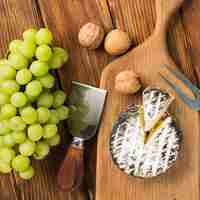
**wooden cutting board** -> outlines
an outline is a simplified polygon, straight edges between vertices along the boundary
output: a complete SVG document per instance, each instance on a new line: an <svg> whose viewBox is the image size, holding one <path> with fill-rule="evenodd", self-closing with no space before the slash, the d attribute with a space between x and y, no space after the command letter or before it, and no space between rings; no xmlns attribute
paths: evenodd
<svg viewBox="0 0 200 200"><path fill-rule="evenodd" d="M199 117L198 113L191 110L167 87L158 76L158 72L164 73L166 77L178 84L187 94L192 95L184 85L183 85L161 67L164 63L172 67L177 67L169 55L166 40L166 36L169 20L181 5L184 0L156 0L157 20L155 30L151 36L146 41L123 56L117 59L106 67L102 74L100 87L108 91L108 96L99 133L97 154L97 169L96 192L96 200L199 200L199 143ZM126 96L121 95L114 90L114 84L115 76L120 72L127 69L133 69L140 77L144 87L149 86L157 86L169 91L175 95L176 100L172 107L171 112L175 114L177 118L177 122L183 133L182 148L179 159L174 167L165 174L156 178L146 180L127 176L116 167L112 161L109 150L109 140L113 124L121 111L125 110L129 104L137 103L141 103L141 94Z"/></svg>

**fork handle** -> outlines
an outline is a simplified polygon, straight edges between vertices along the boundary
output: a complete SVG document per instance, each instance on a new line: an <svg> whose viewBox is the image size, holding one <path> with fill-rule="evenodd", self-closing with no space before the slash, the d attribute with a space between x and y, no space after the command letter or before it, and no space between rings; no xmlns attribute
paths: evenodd
<svg viewBox="0 0 200 200"><path fill-rule="evenodd" d="M76 190L82 183L83 182L84 172L84 161L83 157L84 149L83 140L79 138L74 138L72 144L70 145L65 157L65 158L58 172L57 178L57 182L58 188L62 189L60 190L71 191Z"/></svg>
<svg viewBox="0 0 200 200"><path fill-rule="evenodd" d="M166 33L167 27L168 27L169 21L171 17L180 7L184 1L185 0L156 0L156 6L157 16L156 31L158 32L162 31L162 32Z"/></svg>

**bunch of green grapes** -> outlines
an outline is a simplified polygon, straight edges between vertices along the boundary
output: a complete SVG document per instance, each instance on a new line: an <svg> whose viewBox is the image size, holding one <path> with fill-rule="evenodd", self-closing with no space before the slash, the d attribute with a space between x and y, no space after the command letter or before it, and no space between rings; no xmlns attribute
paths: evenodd
<svg viewBox="0 0 200 200"><path fill-rule="evenodd" d="M68 59L68 52L64 49L59 47L55 47L52 45L53 37L51 32L46 28L42 28L38 30L34 29L26 30L23 34L23 40L14 40L9 43L9 55L5 58L0 60L0 172L4 173L8 173L14 170L22 179L31 179L34 175L34 169L31 165L31 158L39 160L43 159L49 154L50 148L59 144L60 140L60 136L58 132L58 125L60 121L68 119L69 115L69 108L64 105L66 98L65 93L61 90L56 90L54 86L55 80L54 76L51 73L52 70L60 68Z"/></svg>

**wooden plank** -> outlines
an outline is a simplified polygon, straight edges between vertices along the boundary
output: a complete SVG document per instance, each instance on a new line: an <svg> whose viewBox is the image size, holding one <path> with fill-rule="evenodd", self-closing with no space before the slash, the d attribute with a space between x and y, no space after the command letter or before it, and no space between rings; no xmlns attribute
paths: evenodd
<svg viewBox="0 0 200 200"><path fill-rule="evenodd" d="M4 200L10 200L8 199L14 200L18 199L19 195L20 195L19 192L16 187L16 183L15 179L14 179L12 174L8 175L1 175L0 182L1 199Z"/></svg>
<svg viewBox="0 0 200 200"><path fill-rule="evenodd" d="M60 70L59 71L60 76L63 87L67 90L70 84L71 80L75 79L89 84L98 85L102 69L108 62L108 57L105 52L101 48L95 51L91 51L81 47L78 42L78 33L81 26L90 21L99 24L103 26L106 31L112 28L112 24L106 2L105 0L101 1L92 1L70 0L66 1L60 0L56 1L56 5L54 0L44 1L46 0L39 0L40 7L45 24L52 30L56 38L56 42L60 45L65 47L69 49L70 53L70 60L67 65ZM70 78L66 78L67 74Z"/></svg>
<svg viewBox="0 0 200 200"><path fill-rule="evenodd" d="M188 52L191 56L192 57L192 61L193 67L196 73L196 75L198 79L198 83L200 83L200 42L199 37L200 39L200 33L199 29L200 25L200 15L199 11L200 7L200 0L192 0L190 1L186 1L184 5L181 13L183 20L183 24L188 40L189 45L188 46Z"/></svg>
<svg viewBox="0 0 200 200"><path fill-rule="evenodd" d="M154 3L150 2L143 1L137 0L133 1L127 0L108 0L109 5L113 22L117 28L121 29L128 32L133 41L133 46L135 46L144 41L151 33L155 24L155 12L153 11L155 7Z"/></svg>
<svg viewBox="0 0 200 200"><path fill-rule="evenodd" d="M46 25L52 30L56 38L56 42L60 45L69 49L70 53L70 59L66 66L59 70L59 73L62 85L66 92L68 93L71 80L78 80L82 82L87 83L98 86L102 70L109 60L109 56L105 53L102 46L98 49L94 51L88 50L80 46L78 42L78 33L81 26L90 21L98 24L102 25L107 33L112 27L112 23L108 7L106 0L96 1L69 0L67 1L60 0L56 1L52 0L47 1L45 0L38 0L42 15ZM96 146L95 138L93 141L89 142L86 160L91 162L87 166L87 171L86 178L89 183L89 187L94 189L95 177Z"/></svg>
<svg viewBox="0 0 200 200"><path fill-rule="evenodd" d="M5 176L1 176L0 181L0 185L1 199L4 200L10 199L9 200L23 199L26 200L44 199L42 200L67 199L80 200L85 198L84 192L81 190L72 193L60 192L57 191L55 181L56 173L63 154L66 148L66 145L64 145L59 148L52 149L52 153L45 161L34 161L33 165L36 170L36 176L30 181L24 182L15 176L11 175ZM0 52L1 56L5 55L7 50L9 41L17 38L21 38L23 31L31 27L40 27L44 26L40 11L36 1L32 0L12 0L8 1L6 0L2 0L0 3L0 16L1 18L0 23L0 27L2 31L0 33Z"/></svg>
<svg viewBox="0 0 200 200"><path fill-rule="evenodd" d="M80 80L89 83L98 84L101 71L110 59L101 49L93 52L80 48L77 41L77 33L81 25L88 21L94 21L103 25L106 30L112 29L112 22L110 16L109 9L112 14L112 20L117 26L128 31L133 39L135 45L142 42L152 31L155 21L154 3L151 1L147 3L145 0L137 0L133 1L127 0L109 0L110 7L108 10L106 0L86 1L76 0L62 1L60 0L56 2L52 0L47 1L41 0L39 2L45 22L56 35L56 41L58 45L61 45L69 48L71 52L71 59L64 69L60 71L62 83L67 92L69 83L64 74L68 74L74 79ZM38 174L34 180L25 184L16 186L16 180L11 176L1 176L0 183L0 188L2 199L45 199L80 199L80 193L71 194L59 193L55 192L54 178L58 164L53 161L54 158L59 163L61 158L57 157L58 153L64 153L64 147L60 150L55 150L51 157L41 165L36 163ZM183 71L187 73L192 80L195 80L190 60L188 53L192 54L193 58L192 63L196 65L195 69L198 75L200 74L198 66L199 64L198 59L200 54L199 49L199 33L198 29L199 25L199 0L191 0L183 9L184 24L185 32L182 22L178 21L176 26L169 38L172 53L178 63L183 65ZM39 26L43 25L37 4L31 0L20 0L22 1L12 0L9 1L3 0L0 3L0 27L2 31L0 33L0 52L3 56L6 52L7 46L9 41L20 36L23 30L33 25ZM83 79L82 74L87 74ZM191 51L191 45L195 50ZM49 194L48 190L52 191Z"/></svg>
<svg viewBox="0 0 200 200"><path fill-rule="evenodd" d="M14 0L10 1L6 1L4 0L0 2L0 11L1 9L0 16L1 20L0 21L0 26L2 31L0 33L0 46L1 46L0 50L1 56L5 55L5 54L7 50L9 41L13 39L21 37L22 32L27 28L31 26L40 26L42 23L40 15L37 12L37 5L32 1L16 1ZM4 176L0 178L1 184L0 190L1 192L1 198L6 200L7 199L21 199L21 194L23 194L22 188L21 186L17 184L17 182L14 177L10 176ZM45 188L46 188L45 184L41 184L41 178L40 177L38 182L40 186L41 185L41 189L39 189L34 190L38 193L42 193L40 192ZM34 188L33 183L27 182L26 184L28 188L27 192L30 192L30 188ZM38 168L35 170L37 170L41 169L39 167L35 167Z"/></svg>
<svg viewBox="0 0 200 200"><path fill-rule="evenodd" d="M17 38L21 38L21 35L24 30L30 27L35 26L39 27L43 25L40 14L38 11L37 5L34 1L28 0L30 1L14 1L16 0L9 1L4 0L0 2L0 11L1 9L0 16L1 17L0 24L1 29L0 38L0 44L1 48L0 50L2 57L6 53L8 46L9 41ZM4 199L52 199L49 198L51 194L48 190L50 184L47 177L49 171L48 162L44 161L42 168L38 162L34 164L36 171L37 176L30 182L22 183L18 181L18 179L13 178L9 177L0 179L2 185L1 190L1 194ZM11 183L13 183L14 183L14 187L10 187ZM10 184L7 181L12 180ZM12 189L15 191L10 191ZM12 196L15 195L15 198Z"/></svg>
<svg viewBox="0 0 200 200"><path fill-rule="evenodd" d="M198 123L199 117L197 113L193 112L187 108L179 101L178 105L182 108L183 113L191 113L188 115L182 115L180 122L183 130L187 130L184 134L183 146L184 154L182 150L181 158L176 167L167 175L156 179L148 180L140 180L129 177L127 177L116 168L111 161L108 148L108 144L109 134L111 130L111 121L115 119L119 111L125 108L124 105L133 102L137 102L138 96L127 98L119 96L113 91L113 84L115 74L124 68L128 67L133 68L145 76L149 76L150 72L146 69L139 69L144 67L145 59L146 58L137 53L134 58L134 52L128 56L132 61L128 60L128 58L124 56L121 60L116 61L104 74L106 78L102 80L102 84L110 92L107 104L107 112L103 120L102 130L99 136L97 158L97 192L96 196L97 200L106 199L112 200L123 199L127 200L132 199L150 199L154 200L159 199L167 200L172 199L186 199L184 200L192 199L196 200L199 199L199 147L198 143L199 139L198 133L199 129ZM112 18L116 25L118 27L129 32L130 35L137 44L144 40L150 33L152 33L155 22L155 12L154 5L155 1L137 0L133 1L123 0L108 0L111 10ZM185 31L181 20L178 16L172 24L169 33L169 47L172 55L179 67L191 80L195 81L196 79L189 52L190 45L188 36ZM185 116L194 116L195 126L192 132L190 125L188 123L186 128L186 122L190 121L190 117ZM153 81L151 76L149 78L149 82L157 84L159 81L155 78ZM143 60L141 62L137 60L140 56ZM147 83L147 78L143 77L144 82ZM186 190L191 192L184 194ZM180 168L181 171L174 171ZM137 62L141 64L139 68ZM152 67L152 77L154 72ZM110 72L112 76L107 76ZM119 67L115 66L118 62ZM104 127L107 132L103 131ZM149 62L153 61L149 58ZM149 68L147 64L145 68ZM160 58L158 55L158 61ZM191 139L191 134L193 135Z"/></svg>

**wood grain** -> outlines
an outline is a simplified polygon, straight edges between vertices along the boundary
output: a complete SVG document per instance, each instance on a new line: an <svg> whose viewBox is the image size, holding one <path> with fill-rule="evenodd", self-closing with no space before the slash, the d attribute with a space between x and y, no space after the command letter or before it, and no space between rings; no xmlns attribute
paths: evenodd
<svg viewBox="0 0 200 200"><path fill-rule="evenodd" d="M183 140L181 156L176 166L165 175L149 180L140 180L127 176L116 168L110 158L108 143L112 125L121 110L126 109L127 105L140 102L140 95L124 97L114 91L114 77L121 71L127 69L132 69L138 73L142 80L144 86L151 85L155 85L170 91L168 87L158 78L157 73L162 71L160 66L164 63L172 67L176 66L168 54L165 43L165 28L168 10L172 5L179 1L164 1L156 0L163 6L163 10L158 9L158 13L157 30L147 41L123 56L108 65L103 72L100 85L103 88L108 90L108 97L102 122L98 139L97 172L97 178L96 199L115 200L144 199L154 200L185 199L198 200L199 198L199 120L199 114L191 110L182 103L176 95L176 102L172 111L175 112L175 108L179 107L180 113L176 113L179 125L183 131ZM177 49L177 51L172 52L176 57L177 63L182 66L182 70L190 76L194 78L193 70L186 47L187 39L183 30L180 22L171 25L171 33L169 39L172 48ZM126 17L128 19L128 10L134 6L137 6L137 1L124 3L124 1L115 1L109 0L110 4L116 13L116 24L123 26ZM191 95L188 90L169 74L164 72L167 77L175 83L180 85L184 91ZM152 16L151 9L147 9L145 15L148 23L150 19L148 16ZM133 24L137 27L136 18L131 18L132 14L129 19L128 23ZM151 7L154 1L144 1L147 7ZM138 35L133 32L129 32L132 37ZM117 6L124 9L114 9ZM143 5L140 0L138 5ZM143 27L137 29L142 31ZM175 41L177 41L177 45L175 46ZM192 132L190 127L193 127ZM183 41L180 43L179 39Z"/></svg>
<svg viewBox="0 0 200 200"><path fill-rule="evenodd" d="M99 84L101 73L105 65L113 59L105 54L102 47L96 51L89 51L80 47L77 41L77 33L80 27L89 20L103 25L107 32L113 27L118 27L129 32L135 46L142 42L151 34L155 24L155 7L154 0L92 0L23 0L0 0L0 26L1 30L0 35L0 54L5 55L9 41L15 38L19 38L24 29L34 26L41 27L45 24L54 32L57 44L69 48L71 56L68 64L59 72L62 86L68 92L70 80L74 79L95 85ZM73 200L80 200L84 199L84 189L82 188L78 191L72 194L59 192L55 189L54 179L57 169L66 149L66 145L55 149L47 160L43 162L34 162L37 172L37 176L30 182L24 183L13 175L0 176L0 191L2 200L36 200L43 200L50 199L62 200L66 199ZM182 20L178 17L171 25L169 37L170 51L175 61L192 81L200 80L199 60L200 50L199 39L200 35L199 24L199 18L200 0L191 0L186 2L181 12ZM92 151L96 151L96 145L93 140L90 144ZM93 166L93 172L87 179L92 182L95 170ZM95 167L95 156L93 156L91 162ZM129 199L128 194L124 194L123 199ZM174 200L175 194L166 200ZM89 148L87 153L91 153L91 148ZM112 188L111 193L117 190ZM106 173L101 176L106 178ZM107 187L111 188L112 184ZM87 167L91 170L91 166ZM100 200L107 200L106 198Z"/></svg>
<svg viewBox="0 0 200 200"><path fill-rule="evenodd" d="M66 145L64 145L59 148L53 150L51 155L45 160L41 162L34 162L33 164L36 171L36 176L29 182L24 182L16 176L11 175L1 177L0 182L1 199L3 200L10 199L8 200L20 199L29 200L36 199L50 200L57 199L76 199L81 200L86 199L85 193L83 189L78 190L72 193L61 192L57 191L55 180L56 175L59 164L64 156L64 152L66 151ZM4 0L0 2L0 16L2 20L0 20L1 33L0 34L0 45L1 47L0 52L2 56L6 53L8 46L9 41L17 38L21 38L21 35L24 30L34 26L38 28L44 26L43 20L41 15L40 10L36 1L28 0L29 1L24 0L20 1L14 0L8 1ZM69 75L68 73L65 73L65 78L67 81ZM61 41L65 39L61 37ZM68 141L63 141L64 144ZM62 133L66 134L66 131Z"/></svg>
<svg viewBox="0 0 200 200"><path fill-rule="evenodd" d="M22 32L26 29L33 26L40 27L46 25L52 30L55 36L55 43L60 46L65 47L70 50L70 61L63 69L59 71L61 83L67 94L69 91L70 83L72 79L74 79L96 85L99 83L101 72L104 66L109 60L102 48L96 51L89 51L80 47L77 38L79 28L85 23L89 21L92 21L102 25L107 32L112 28L112 23L106 0L90 2L82 1L55 1L46 1L24 0L20 1L14 0L4 0L0 2L0 15L2 19L0 23L1 31L0 36L1 56L5 55L8 47L8 42L13 39L21 37ZM84 189L82 188L72 193L61 192L57 191L55 184L55 178L57 170L66 151L66 145L62 145L59 149L55 149L49 158L41 163L37 162L34 163L37 173L35 178L30 182L25 183L16 176L3 176L1 179L1 188L3 199L53 199L87 199ZM94 174L93 172L88 179L92 182L91 178ZM91 162L95 167L94 158ZM10 187L5 190L6 185ZM63 143L67 143L67 141L63 141ZM90 146L93 145L90 141Z"/></svg>
<svg viewBox="0 0 200 200"><path fill-rule="evenodd" d="M78 42L78 32L81 26L88 22L93 22L99 24L103 26L107 33L112 27L112 23L106 0L96 1L69 0L64 2L63 0L57 0L55 5L55 0L49 0L48 2L44 0L39 0L39 4L45 24L52 30L55 36L56 40L58 44L69 49L70 51L70 60L68 64L63 68L59 72L60 77L62 85L67 93L70 87L71 80L76 80L93 85L98 86L100 80L101 72L106 64L109 62L110 58L104 51L102 46L98 49L94 51L88 50L80 46ZM86 149L88 149L87 154L86 160L91 160L89 166L87 161L86 166L89 171L86 175L86 179L89 180L89 186L94 189L95 177L96 147L95 138L94 140L90 142ZM47 7L49 8L47 12Z"/></svg>
<svg viewBox="0 0 200 200"><path fill-rule="evenodd" d="M191 58L191 62L193 66L193 70L195 71L196 77L198 81L199 84L200 82L200 40L199 42L200 34L199 28L200 24L200 15L199 11L200 7L200 1L198 0L193 0L189 1L186 1L181 11L181 15L183 20L183 25L185 33L185 35L187 39L187 45L186 45L188 53L189 53Z"/></svg>
<svg viewBox="0 0 200 200"><path fill-rule="evenodd" d="M57 0L55 5L55 0L44 1L46 0L39 0L39 4L41 9L42 15L46 25L52 30L55 36L56 41L58 44L67 48L70 50L70 60L66 66L59 71L60 76L62 83L67 92L69 87L71 80L75 79L85 83L88 83L94 85L98 85L99 83L101 72L103 68L108 62L108 57L105 52L101 48L95 51L88 50L80 46L78 42L78 33L81 26L90 21L99 24L103 26L106 31L112 28L112 24L110 16L107 8L106 7L106 0L98 1L91 1L71 0L65 1L61 0ZM67 73L69 78L66 78L66 74ZM50 8L47 10L46 8Z"/></svg>
<svg viewBox="0 0 200 200"><path fill-rule="evenodd" d="M42 24L40 15L37 11L37 5L32 1L17 1L11 0L13 1L0 1L0 11L1 9L0 16L1 17L0 24L1 30L5 30L0 32L0 44L1 48L0 50L2 57L6 53L8 46L8 42L15 38L19 38L24 29L26 29L32 26L41 26ZM33 182L28 182L23 185L19 185L17 180L12 175L8 176L2 176L0 180L1 184L0 190L1 192L1 197L3 200L10 199L12 200L17 199L27 199L26 197L29 193L29 199L39 199L41 195L47 199L49 198L49 193L42 193L41 191L45 190L46 186L48 183L47 179L45 179L41 172L41 167L35 162L35 167L37 171L41 174L37 178L33 179ZM48 166L45 160L43 167L44 166ZM34 193L31 191L35 191ZM26 190L23 189L26 188Z"/></svg>

